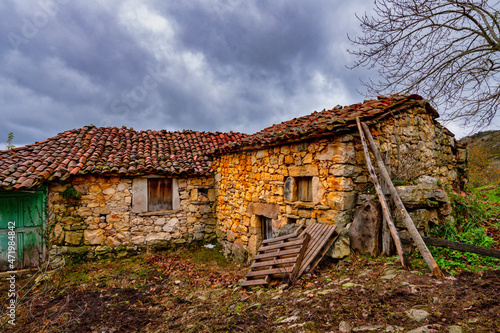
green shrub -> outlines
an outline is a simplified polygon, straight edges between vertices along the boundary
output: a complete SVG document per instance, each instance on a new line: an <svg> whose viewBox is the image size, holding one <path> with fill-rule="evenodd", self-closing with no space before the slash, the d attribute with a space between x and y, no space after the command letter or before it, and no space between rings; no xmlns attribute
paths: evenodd
<svg viewBox="0 0 500 333"><path fill-rule="evenodd" d="M62 193L61 191L61 196L67 200L74 199L78 200L79 199L81 198L82 194L75 189L71 184L70 186L66 188Z"/></svg>
<svg viewBox="0 0 500 333"><path fill-rule="evenodd" d="M486 198L478 194L477 191L473 191L468 195L456 194L449 195L453 206L452 218L434 227L431 231L431 236L488 248L498 244L495 240L487 235L487 231L484 225L490 222L491 214L496 214L495 205ZM441 268L451 273L455 273L460 270L468 270L472 271L492 268L496 269L500 268L500 260L485 256L437 247L430 247L431 252Z"/></svg>

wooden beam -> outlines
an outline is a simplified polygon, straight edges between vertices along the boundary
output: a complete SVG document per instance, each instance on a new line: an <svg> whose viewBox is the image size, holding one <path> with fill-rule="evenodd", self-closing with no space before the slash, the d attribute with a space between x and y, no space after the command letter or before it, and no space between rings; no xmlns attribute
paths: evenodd
<svg viewBox="0 0 500 333"><path fill-rule="evenodd" d="M482 255L496 258L500 259L500 250L492 249L458 242L437 238L422 236L423 241L428 245L433 246L442 247L463 252L475 253Z"/></svg>
<svg viewBox="0 0 500 333"><path fill-rule="evenodd" d="M382 242L381 246L383 255L389 256L394 253L394 244L392 240L391 232L387 221L385 217L383 217L382 230ZM386 151L384 158L384 162L389 175L391 177L390 156L391 156L389 151ZM380 184L383 192L386 196L390 194L388 187L384 179L380 179Z"/></svg>
<svg viewBox="0 0 500 333"><path fill-rule="evenodd" d="M393 200L398 210L401 214L406 228L417 246L433 275L438 278L442 278L442 274L439 267L424 242L402 202L396 189L394 186L386 169L384 163L367 125L360 123L368 140L372 152L377 162L381 176L383 177L387 184ZM358 123L359 123L359 119L357 119Z"/></svg>
<svg viewBox="0 0 500 333"><path fill-rule="evenodd" d="M356 119L363 149L368 170L371 177L380 201L382 208L384 219L388 225L400 258L401 263L403 268L408 268L408 264L402 245L400 238L395 225L392 218L390 211L383 192L372 164L362 127L358 116Z"/></svg>
<svg viewBox="0 0 500 333"><path fill-rule="evenodd" d="M281 257L291 255L293 254L298 255L300 252L300 247L296 247L298 248L287 250L285 250L278 253L279 252L261 253L257 254L254 258L254 260L259 259L270 258L277 257Z"/></svg>

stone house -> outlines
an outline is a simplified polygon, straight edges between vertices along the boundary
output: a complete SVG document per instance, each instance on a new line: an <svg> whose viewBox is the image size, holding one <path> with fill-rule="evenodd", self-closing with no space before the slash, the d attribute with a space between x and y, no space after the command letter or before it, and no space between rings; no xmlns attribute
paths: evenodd
<svg viewBox="0 0 500 333"><path fill-rule="evenodd" d="M213 208L215 193L210 154L216 147L241 139L244 135L237 133L212 133L189 131L176 132L158 131L136 131L126 128L86 126L82 128L65 132L47 140L30 145L0 152L0 221L2 227L7 227L8 222L15 222L18 236L18 266L32 266L44 258L47 244L54 251L84 255L102 254L110 251L123 250L136 251L140 248L214 240L216 223ZM24 205L27 197L39 198L34 205ZM5 263L7 251L3 251L0 260ZM0 242L7 242L7 234L3 233Z"/></svg>
<svg viewBox="0 0 500 333"><path fill-rule="evenodd" d="M8 222L15 222L20 256L18 260L20 266L34 265L46 256L45 250L84 255L98 255L113 251L135 251L145 247L162 247L193 242L218 240L223 246L225 254L243 261L254 255L263 239L285 232L297 224L316 222L334 224L345 233L357 207L374 196L366 169L355 121L358 116L369 125L381 151L390 155L393 176L407 185L400 188L405 201L412 206L416 223L424 231L429 221L436 223L450 213L448 200L443 186L459 186L464 174L465 150L459 147L452 133L436 122L437 112L421 97L413 95L384 97L359 104L317 112L272 126L249 136L239 133L140 131L125 128L88 126L65 132L41 142L0 152L0 244L7 243ZM345 246L330 254L339 257L346 254ZM5 262L5 251L0 254L0 262ZM345 236L335 243L345 243Z"/></svg>
<svg viewBox="0 0 500 333"><path fill-rule="evenodd" d="M460 186L463 179L465 163L465 150L459 147L453 134L436 121L438 114L420 95L385 97L346 107L340 106L277 124L223 147L214 161L216 188L216 200L217 236L227 255L231 254L242 260L255 254L262 240L271 237L296 224L316 222L336 225L342 236L329 254L334 257L342 257L349 253L349 244L347 230L357 207L375 196L366 166L356 124L356 116L369 125L381 152L390 155L393 176L406 186L399 186L404 202L413 209L410 213L420 230L424 232L429 221L436 223L451 213L449 201L443 186ZM405 226L395 216L400 229ZM410 237L403 232L401 239Z"/></svg>

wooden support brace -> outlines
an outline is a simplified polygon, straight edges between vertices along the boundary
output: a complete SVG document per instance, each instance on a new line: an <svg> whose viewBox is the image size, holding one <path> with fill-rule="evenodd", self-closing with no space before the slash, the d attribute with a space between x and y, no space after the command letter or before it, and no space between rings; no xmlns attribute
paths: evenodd
<svg viewBox="0 0 500 333"><path fill-rule="evenodd" d="M397 230L395 226L387 203L383 192L374 169L372 165L368 149L359 118L356 119L365 157L366 162L368 170L373 182L381 204L384 218L388 225L400 258L401 263L403 268L407 269L408 265Z"/></svg>
<svg viewBox="0 0 500 333"><path fill-rule="evenodd" d="M370 148L377 162L381 176L383 177L386 182L396 207L403 217L403 221L409 233L417 246L433 275L438 278L442 278L442 274L439 267L424 242L402 202L396 189L394 186L386 169L384 163L367 125L359 123L359 118L357 118L358 128L362 127L369 143ZM361 135L361 128L360 133Z"/></svg>

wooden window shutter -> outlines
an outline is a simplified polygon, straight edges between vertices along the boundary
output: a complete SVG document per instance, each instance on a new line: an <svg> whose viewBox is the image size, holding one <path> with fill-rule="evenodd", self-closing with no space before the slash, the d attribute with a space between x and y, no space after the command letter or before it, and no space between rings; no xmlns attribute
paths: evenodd
<svg viewBox="0 0 500 333"><path fill-rule="evenodd" d="M173 196L172 193L172 179L164 178L153 178L148 180L148 211L173 210L172 201Z"/></svg>
<svg viewBox="0 0 500 333"><path fill-rule="evenodd" d="M297 179L297 198L299 201L310 202L312 201L312 177L300 177L298 178Z"/></svg>

